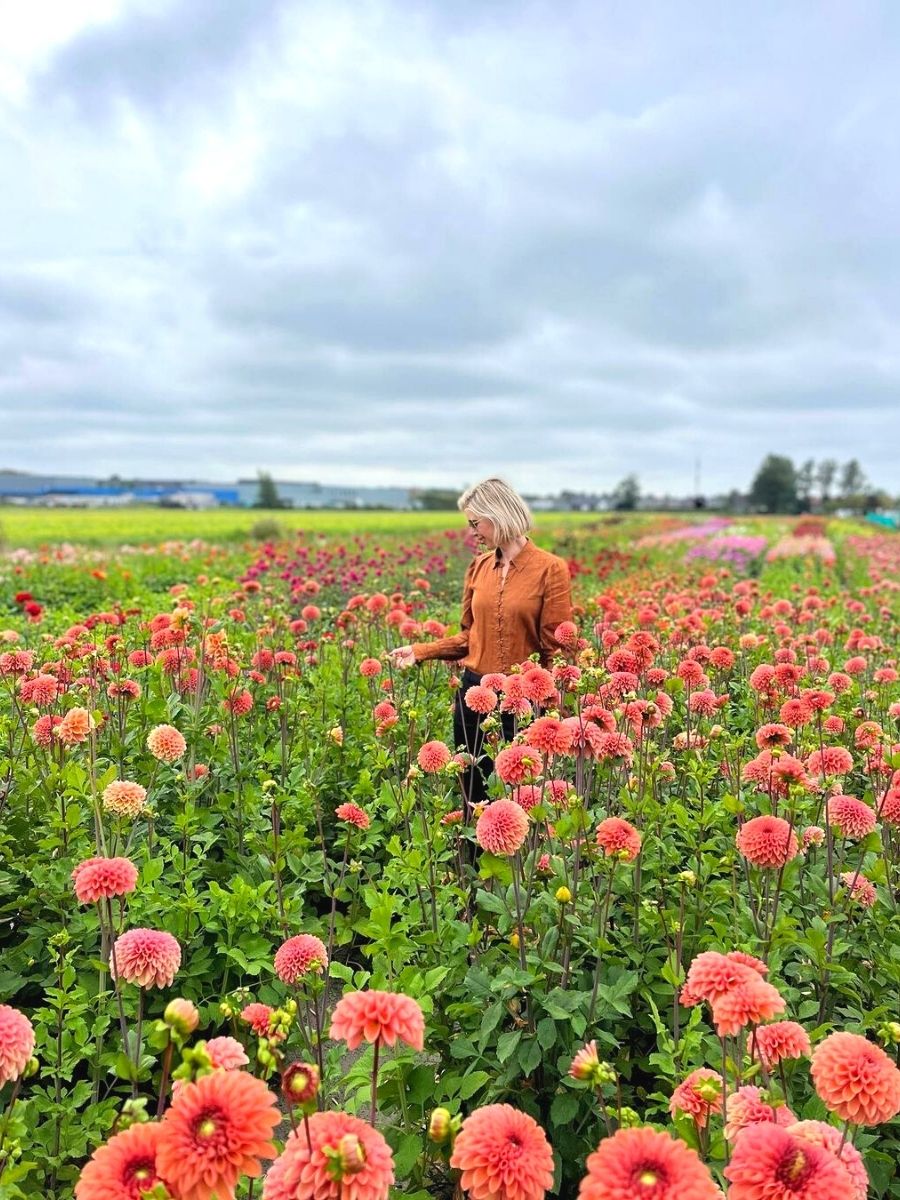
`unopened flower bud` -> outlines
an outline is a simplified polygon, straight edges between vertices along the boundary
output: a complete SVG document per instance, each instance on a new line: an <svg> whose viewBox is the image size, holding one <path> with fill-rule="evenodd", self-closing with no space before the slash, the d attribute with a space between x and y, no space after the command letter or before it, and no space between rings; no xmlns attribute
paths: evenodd
<svg viewBox="0 0 900 1200"><path fill-rule="evenodd" d="M281 1092L288 1104L306 1107L313 1104L318 1093L320 1078L318 1069L314 1064L295 1062L286 1068L282 1074L281 1081Z"/></svg>
<svg viewBox="0 0 900 1200"><path fill-rule="evenodd" d="M364 1147L355 1134L344 1134L335 1147L324 1146L323 1151L328 1161L328 1174L335 1182L341 1182L345 1177L357 1174L364 1168L366 1159Z"/></svg>
<svg viewBox="0 0 900 1200"><path fill-rule="evenodd" d="M510 944L514 949L518 949L520 942L520 938L518 932L514 931L510 936L509 940Z"/></svg>
<svg viewBox="0 0 900 1200"><path fill-rule="evenodd" d="M135 1124L146 1123L149 1119L147 1111L147 1097L129 1099L123 1104L117 1124L118 1130L124 1130Z"/></svg>
<svg viewBox="0 0 900 1200"><path fill-rule="evenodd" d="M451 1130L451 1113L445 1108L439 1107L432 1112L429 1123L428 1132L429 1139L439 1145L443 1144L448 1140Z"/></svg>
<svg viewBox="0 0 900 1200"><path fill-rule="evenodd" d="M566 904L571 902L572 898L572 894L569 888L565 886L560 886L555 893L555 899L561 904Z"/></svg>
<svg viewBox="0 0 900 1200"><path fill-rule="evenodd" d="M339 724L329 730L328 736L331 741L338 746L342 746L344 741L344 733L343 729Z"/></svg>
<svg viewBox="0 0 900 1200"><path fill-rule="evenodd" d="M693 1089L699 1098L708 1104L712 1104L718 1100L721 1094L721 1080L705 1079Z"/></svg>
<svg viewBox="0 0 900 1200"><path fill-rule="evenodd" d="M606 1111L608 1115L619 1120L620 1128L633 1128L641 1126L641 1119L638 1113L633 1109L623 1105L619 1111L613 1106L608 1106Z"/></svg>
<svg viewBox="0 0 900 1200"><path fill-rule="evenodd" d="M40 1065L37 1057L32 1056L28 1061L22 1073L22 1078L27 1079L31 1078L37 1074Z"/></svg>
<svg viewBox="0 0 900 1200"><path fill-rule="evenodd" d="M892 1021L884 1024L878 1029L878 1035L880 1039L889 1044L900 1045L900 1022Z"/></svg>
<svg viewBox="0 0 900 1200"><path fill-rule="evenodd" d="M178 1038L185 1039L196 1030L199 1024L199 1013L193 1003L183 998L176 998L169 1002L164 1012L163 1018L165 1023Z"/></svg>
<svg viewBox="0 0 900 1200"><path fill-rule="evenodd" d="M688 869L679 873L676 877L679 881L687 886L695 886L697 879L696 875L692 870Z"/></svg>

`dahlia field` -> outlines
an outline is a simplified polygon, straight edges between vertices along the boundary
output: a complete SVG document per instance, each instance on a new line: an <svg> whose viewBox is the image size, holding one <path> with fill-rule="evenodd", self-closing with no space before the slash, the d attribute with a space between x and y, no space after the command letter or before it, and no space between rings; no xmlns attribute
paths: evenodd
<svg viewBox="0 0 900 1200"><path fill-rule="evenodd" d="M0 555L0 1200L41 1197L87 1200L382 1200L404 1198L643 1200L859 1200L900 1195L900 670L900 537L824 520L633 517L543 522L536 539L569 561L577 610L556 634L564 649L548 667L528 661L469 690L462 701L484 715L495 762L488 805L467 813L459 787L467 748L452 745L450 709L460 681L455 663L396 669L389 650L455 628L463 571L475 548L448 513L444 529L403 517L403 530L298 532L275 542L188 540L10 546ZM512 741L502 739L502 714L516 718Z"/></svg>

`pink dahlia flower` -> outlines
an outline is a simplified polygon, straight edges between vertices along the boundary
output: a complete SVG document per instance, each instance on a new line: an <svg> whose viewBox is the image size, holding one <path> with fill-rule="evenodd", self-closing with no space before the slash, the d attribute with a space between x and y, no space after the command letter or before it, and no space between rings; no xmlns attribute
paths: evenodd
<svg viewBox="0 0 900 1200"><path fill-rule="evenodd" d="M391 1151L381 1133L359 1118L344 1112L313 1112L304 1127L290 1134L282 1153L269 1170L263 1186L262 1200L387 1200L394 1180L394 1169ZM349 1141L355 1150L353 1170L340 1169Z"/></svg>
<svg viewBox="0 0 900 1200"><path fill-rule="evenodd" d="M285 941L276 953L274 963L276 973L282 981L288 984L295 984L309 973L322 974L328 966L327 952L324 943L317 937L307 934L300 934Z"/></svg>
<svg viewBox="0 0 900 1200"><path fill-rule="evenodd" d="M446 766L451 760L451 752L444 742L437 740L426 742L419 750L417 757L418 764L425 773L436 773Z"/></svg>
<svg viewBox="0 0 900 1200"><path fill-rule="evenodd" d="M35 1042L34 1030L28 1018L16 1008L6 1005L0 1005L0 1087L20 1076L24 1070L33 1053Z"/></svg>
<svg viewBox="0 0 900 1200"><path fill-rule="evenodd" d="M626 820L616 817L609 817L600 822L597 828L595 837L596 843L604 852L606 856L619 855L624 861L631 862L640 852L642 840L639 831Z"/></svg>
<svg viewBox="0 0 900 1200"><path fill-rule="evenodd" d="M96 903L100 900L120 896L134 891L138 877L138 870L129 859L122 857L111 858L95 857L83 861L73 869L71 876L78 901L83 904Z"/></svg>
<svg viewBox="0 0 900 1200"><path fill-rule="evenodd" d="M520 805L511 800L502 799L493 802L486 807L477 821L475 832L477 843L485 850L493 854L507 856L514 855L522 846L527 836L529 825L529 818Z"/></svg>
<svg viewBox="0 0 900 1200"><path fill-rule="evenodd" d="M849 1032L837 1032L830 1035L816 1048L811 1060L811 1073L816 1091L828 1109L842 1120L861 1125L872 1126L887 1122L900 1112L900 1071L883 1050L863 1037Z"/></svg>
<svg viewBox="0 0 900 1200"><path fill-rule="evenodd" d="M184 754L186 750L186 743L182 734L172 726L163 724L153 728L147 736L147 747L151 754L159 761L171 764L179 760Z"/></svg>
<svg viewBox="0 0 900 1200"><path fill-rule="evenodd" d="M210 1039L206 1042L206 1050L214 1068L228 1070L236 1070L248 1065L249 1060L241 1043L234 1038L226 1035Z"/></svg>
<svg viewBox="0 0 900 1200"><path fill-rule="evenodd" d="M783 818L767 815L750 819L742 825L736 836L736 845L742 855L755 865L765 869L773 869L780 868L799 854L799 842L788 821Z"/></svg>
<svg viewBox="0 0 900 1200"><path fill-rule="evenodd" d="M823 1121L813 1120L805 1120L786 1127L787 1133L794 1137L829 1150L844 1165L853 1187L853 1200L866 1200L868 1195L869 1179L860 1153L849 1139L845 1139L839 1130Z"/></svg>
<svg viewBox="0 0 900 1200"><path fill-rule="evenodd" d="M167 987L171 985L181 963L181 949L176 939L167 932L144 928L135 928L125 932L115 941L113 955L116 974L119 978L143 987Z"/></svg>

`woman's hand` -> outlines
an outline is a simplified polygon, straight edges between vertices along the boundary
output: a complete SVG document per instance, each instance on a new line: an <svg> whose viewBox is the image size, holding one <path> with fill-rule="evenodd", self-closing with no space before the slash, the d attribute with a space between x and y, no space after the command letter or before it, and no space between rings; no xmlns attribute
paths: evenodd
<svg viewBox="0 0 900 1200"><path fill-rule="evenodd" d="M416 660L414 651L411 645L407 645L395 649L390 652L390 658L394 666L400 669L407 669L416 665Z"/></svg>

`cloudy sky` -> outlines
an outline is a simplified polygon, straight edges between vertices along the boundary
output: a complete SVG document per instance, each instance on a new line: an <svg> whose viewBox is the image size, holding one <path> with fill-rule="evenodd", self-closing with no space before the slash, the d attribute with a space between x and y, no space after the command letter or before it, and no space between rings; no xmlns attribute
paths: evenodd
<svg viewBox="0 0 900 1200"><path fill-rule="evenodd" d="M0 467L229 478L265 468L282 478L455 486L499 470L524 489L607 488L633 470L646 490L689 492L698 455L705 490L747 486L766 451L819 459L858 457L872 482L900 492L900 4L871 2L722 4L720 0L394 0L0 0Z"/></svg>

